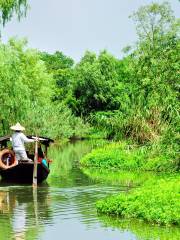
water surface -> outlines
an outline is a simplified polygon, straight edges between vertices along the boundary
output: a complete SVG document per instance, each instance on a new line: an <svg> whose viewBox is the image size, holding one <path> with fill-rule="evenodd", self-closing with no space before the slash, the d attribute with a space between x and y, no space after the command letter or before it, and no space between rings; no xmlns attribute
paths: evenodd
<svg viewBox="0 0 180 240"><path fill-rule="evenodd" d="M56 240L62 239L69 240L91 240L95 239L102 240L114 240L118 239L135 240L140 239L145 240L149 239L176 240L180 239L180 232L178 228L153 226L139 221L133 221L103 216L98 216L95 206L95 202L103 197L114 194L130 190L132 187L137 186L143 181L153 176L136 174L117 172L100 171L96 170L80 169L79 164L79 159L93 148L102 145L104 142L84 141L68 144L63 147L51 147L49 155L53 160L51 167L51 172L46 183L44 183L37 188L33 190L31 186L13 185L7 185L0 183L0 240L18 239L27 240L47 240L51 239Z"/></svg>

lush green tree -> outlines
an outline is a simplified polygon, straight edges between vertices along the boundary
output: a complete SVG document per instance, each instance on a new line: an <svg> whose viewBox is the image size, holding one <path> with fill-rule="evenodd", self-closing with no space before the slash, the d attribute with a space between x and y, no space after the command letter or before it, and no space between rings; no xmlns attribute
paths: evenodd
<svg viewBox="0 0 180 240"><path fill-rule="evenodd" d="M134 21L136 25L137 33L141 41L147 40L148 39L149 40L151 44L149 47L153 47L158 42L156 42L160 37L164 35L168 32L172 30L172 26L175 20L175 18L168 2L165 2L161 4L156 3L152 3L148 5L140 7L135 13L131 16Z"/></svg>
<svg viewBox="0 0 180 240"><path fill-rule="evenodd" d="M53 73L58 70L61 69L71 68L73 66L74 62L72 58L66 56L61 52L57 51L53 54L50 54L45 52L41 52L40 54L43 61L45 62L48 72Z"/></svg>
<svg viewBox="0 0 180 240"><path fill-rule="evenodd" d="M29 128L35 127L33 120L35 120L35 116L31 114L31 110L34 109L42 108L44 104L47 104L49 99L52 94L51 88L51 84L52 80L50 75L46 71L45 65L40 59L37 52L35 50L27 49L25 41L16 41L12 39L7 45L1 44L0 47L0 71L1 83L0 87L1 95L0 101L1 111L1 118L2 126L4 133L8 131L9 125L18 121L22 122L26 122ZM32 125L29 124L32 122Z"/></svg>
<svg viewBox="0 0 180 240"><path fill-rule="evenodd" d="M179 102L178 104L179 90L179 75L177 74L179 67L179 34L178 30L179 24L177 20L173 17L170 7L167 3L159 4L153 3L147 6L141 7L133 16L137 27L139 40L133 52L116 64L116 70L118 82L116 85L117 91L111 86L115 94L111 99L118 99L119 104L118 108L100 109L104 112L98 112L92 115L93 121L99 127L104 129L108 132L107 136L111 138L115 136L119 138L120 136L129 137L139 142L144 143L148 141L154 141L171 129L173 131L177 130L179 115L178 117ZM102 84L102 88L106 88L105 84ZM105 69L108 69L107 65Z"/></svg>
<svg viewBox="0 0 180 240"><path fill-rule="evenodd" d="M98 108L99 103L98 98L99 93L101 90L101 75L96 58L95 54L88 52L86 52L84 57L82 59L79 64L76 65L74 72L73 93L74 99L73 104L74 102L74 112L78 115L82 115L80 114L86 115L90 110L94 110ZM68 103L71 104L73 103Z"/></svg>
<svg viewBox="0 0 180 240"><path fill-rule="evenodd" d="M140 86L136 94L136 105L139 106L140 110L146 117L147 114L147 119L153 127L157 127L161 125L161 121L168 121L170 122L177 118L178 105L177 101L178 93L178 87L179 77L177 73L179 66L178 55L180 43L178 32L179 24L173 16L170 7L167 3L159 4L154 3L140 8L133 16L137 24L139 40L136 51L134 53L133 70L134 68L136 82Z"/></svg>
<svg viewBox="0 0 180 240"><path fill-rule="evenodd" d="M93 116L93 121L108 132L107 136L111 138L114 137L130 137L135 140L142 143L149 141L154 141L158 139L172 128L174 132L177 127L179 118L178 113L179 105L178 101L179 91L179 75L177 74L179 67L179 55L178 57L179 48L178 21L171 15L171 11L168 4L153 4L140 8L133 16L137 25L139 39L135 49L131 54L120 61L118 66L119 92L118 96L120 104L118 111L112 112L99 112Z"/></svg>
<svg viewBox="0 0 180 240"><path fill-rule="evenodd" d="M52 74L56 84L55 85L54 91L53 98L54 101L58 100L59 101L65 101L68 95L70 94L71 90L72 79L73 71L72 67L73 69L74 62L72 58L65 56L62 52L58 52L58 51L53 54L51 54L44 52L40 53L41 58L45 63L47 69L50 74Z"/></svg>
<svg viewBox="0 0 180 240"><path fill-rule="evenodd" d="M121 86L118 80L119 76L118 75L118 67L119 61L114 57L105 51L102 51L98 56L90 52L86 52L84 56L81 60L76 66L74 70L74 77L72 93L74 100L72 105L76 114L86 116L90 114L91 112L102 111L119 109L120 105L120 94L121 94L120 90Z"/></svg>
<svg viewBox="0 0 180 240"><path fill-rule="evenodd" d="M42 135L46 135L53 138L68 138L76 136L81 136L86 131L86 127L80 119L73 116L70 109L62 103L51 102L54 94L55 82L52 74L48 72L45 65L40 56L38 51L27 48L27 44L25 40L19 41L11 39L8 44L0 44L0 77L1 81L0 88L1 95L0 102L1 113L0 118L0 129L1 135L4 134L9 133L9 129L10 125L18 121L26 126L28 133L32 133Z"/></svg>
<svg viewBox="0 0 180 240"><path fill-rule="evenodd" d="M0 26L3 25L3 26L9 21L10 21L14 14L16 14L18 17L19 20L21 17L26 15L26 12L28 7L27 0L0 0Z"/></svg>

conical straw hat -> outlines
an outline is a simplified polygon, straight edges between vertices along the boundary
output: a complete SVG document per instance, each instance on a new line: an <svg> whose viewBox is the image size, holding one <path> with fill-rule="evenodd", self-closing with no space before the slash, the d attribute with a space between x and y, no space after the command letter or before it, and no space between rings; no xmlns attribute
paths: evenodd
<svg viewBox="0 0 180 240"><path fill-rule="evenodd" d="M23 131L26 129L22 126L21 125L20 123L16 123L16 125L11 126L10 129L16 131Z"/></svg>

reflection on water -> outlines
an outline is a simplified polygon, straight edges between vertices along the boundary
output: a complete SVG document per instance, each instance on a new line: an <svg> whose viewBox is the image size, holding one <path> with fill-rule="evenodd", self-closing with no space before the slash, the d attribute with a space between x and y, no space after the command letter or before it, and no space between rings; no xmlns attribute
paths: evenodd
<svg viewBox="0 0 180 240"><path fill-rule="evenodd" d="M90 179L80 170L79 165L79 161L86 153L90 152L92 148L97 147L99 147L106 143L106 141L99 141L95 140L97 141L80 141L72 143L68 143L66 146L60 147L53 147L50 149L49 156L51 158L54 160L52 165L51 168L51 173L49 177L48 178L48 182L51 186L64 187L71 187L83 185L88 185L92 183L91 179Z"/></svg>
<svg viewBox="0 0 180 240"><path fill-rule="evenodd" d="M121 173L115 173L101 172L95 171L91 172L87 170L81 170L78 165L79 159L92 148L104 143L92 142L77 142L61 148L53 147L50 152L50 157L54 160L51 167L51 172L47 182L35 189L30 186L8 186L0 184L0 240L14 239L15 240L40 240L59 239L88 240L97 239L108 240L125 239L129 240L146 239L179 239L179 229L173 228L164 228L150 225L139 222L121 220L103 216L98 216L95 207L95 202L99 199L108 195L117 193L128 190L130 186L129 183L133 184L133 180L138 182L138 177L126 176ZM144 175L143 179L148 177Z"/></svg>
<svg viewBox="0 0 180 240"><path fill-rule="evenodd" d="M86 168L82 169L83 173L95 181L104 184L118 185L128 187L130 189L139 185L140 185L149 179L153 179L158 178L159 175L156 174L156 175L151 172L140 172L136 171L132 172L128 171L112 171L105 169L99 170L101 169L90 169Z"/></svg>
<svg viewBox="0 0 180 240"><path fill-rule="evenodd" d="M100 221L102 221L104 225L102 226L107 227L112 226L115 230L119 229L121 231L126 231L127 229L137 237L134 239L143 240L176 240L180 239L180 232L179 228L169 227L160 227L157 225L150 225L140 220L131 220L123 219L113 218L109 216L104 216L104 215L99 217Z"/></svg>
<svg viewBox="0 0 180 240"><path fill-rule="evenodd" d="M0 240L9 239L30 239L34 239L33 236L37 236L40 230L39 226L44 224L47 219L51 220L51 212L49 208L50 202L50 197L48 193L48 187L41 187L33 190L31 186L1 186L0 189Z"/></svg>

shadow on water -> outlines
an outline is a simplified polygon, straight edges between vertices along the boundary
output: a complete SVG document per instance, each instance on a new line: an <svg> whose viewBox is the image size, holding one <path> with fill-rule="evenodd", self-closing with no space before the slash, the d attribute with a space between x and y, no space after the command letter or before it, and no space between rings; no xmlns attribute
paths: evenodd
<svg viewBox="0 0 180 240"><path fill-rule="evenodd" d="M41 184L36 190L27 185L22 186L12 185L11 186L0 183L0 240L14 239L15 240L42 240L57 239L90 240L94 239L109 240L123 239L130 240L135 240L139 239L146 240L167 239L178 240L180 232L177 228L165 228L151 225L136 221L127 221L104 216L98 216L96 210L95 205L96 201L109 195L127 191L132 187L140 184L144 181L155 176L146 174L123 172L101 171L97 170L81 169L79 165L79 161L84 154L88 153L91 149L104 144L102 141L79 141L74 143L70 143L65 146L61 147L54 146L50 149L49 156L53 161L47 183Z"/></svg>

